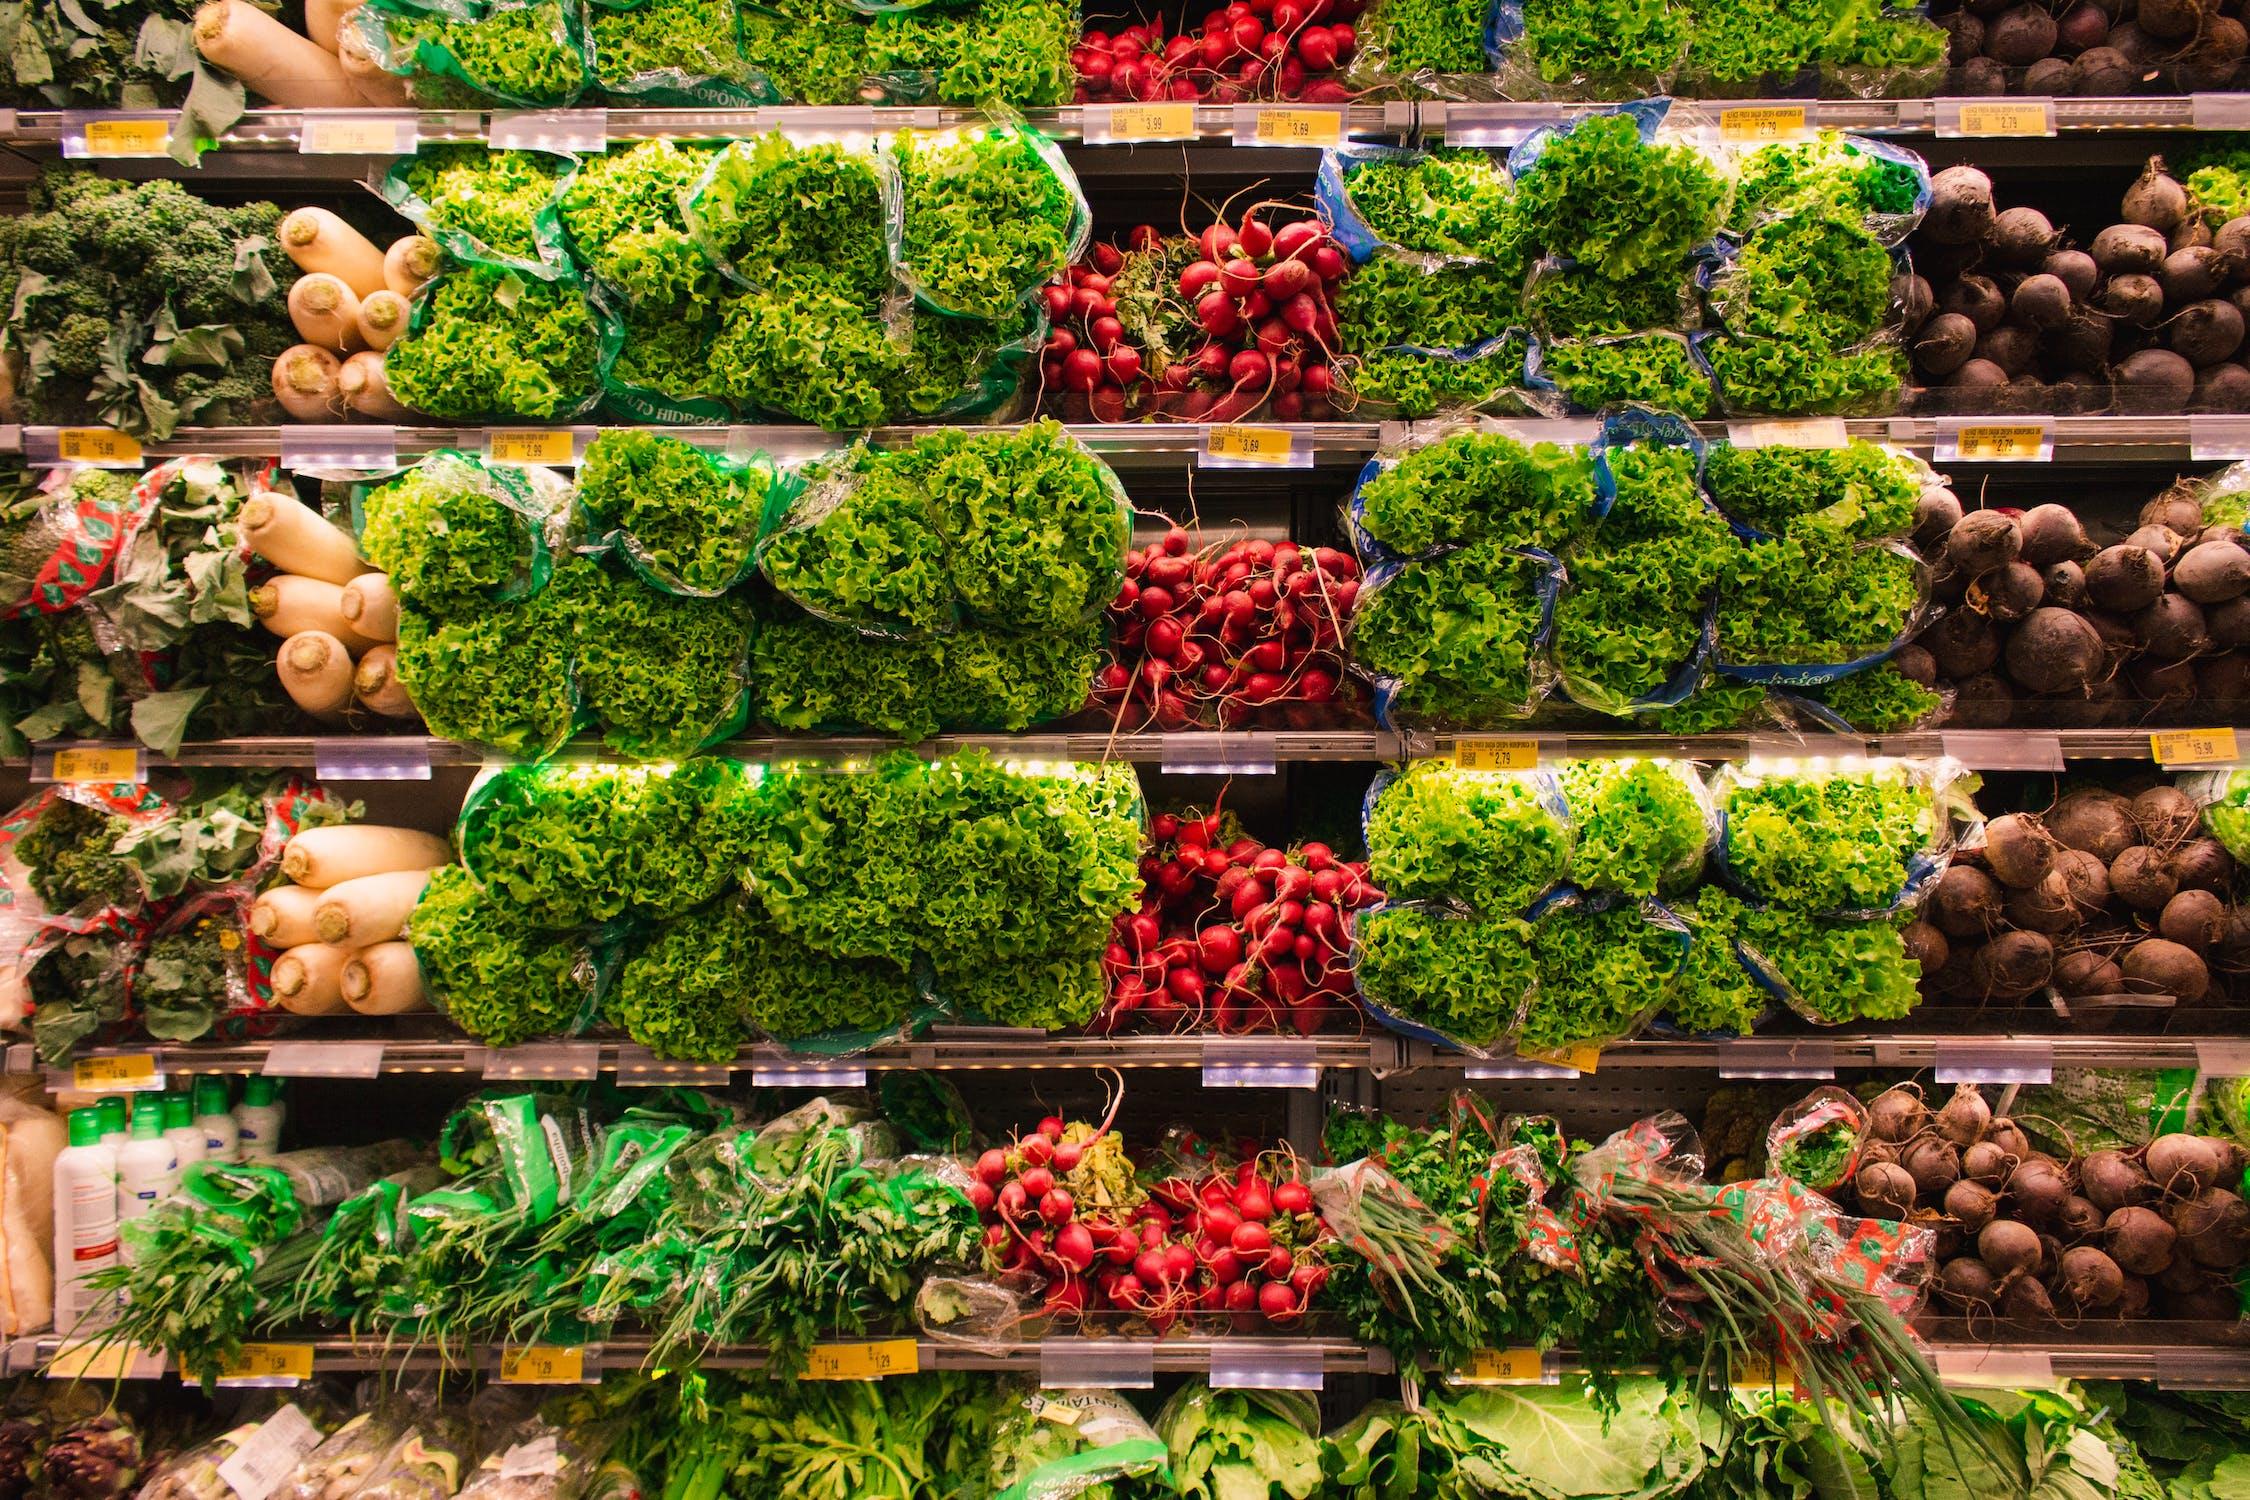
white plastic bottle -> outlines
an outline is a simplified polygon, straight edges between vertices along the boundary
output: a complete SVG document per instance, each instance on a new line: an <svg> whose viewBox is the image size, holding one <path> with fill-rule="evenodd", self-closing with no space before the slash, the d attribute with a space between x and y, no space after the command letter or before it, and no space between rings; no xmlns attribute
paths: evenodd
<svg viewBox="0 0 2250 1500"><path fill-rule="evenodd" d="M283 1112L277 1101L274 1079L254 1074L246 1080L244 1100L233 1112L239 1135L241 1160L246 1162L270 1159L278 1154Z"/></svg>
<svg viewBox="0 0 2250 1500"><path fill-rule="evenodd" d="M85 1319L99 1298L84 1282L95 1273L116 1265L119 1257L115 1153L102 1142L103 1121L97 1108L74 1110L69 1117L69 1144L54 1160L54 1200L55 1328L66 1334Z"/></svg>
<svg viewBox="0 0 2250 1500"><path fill-rule="evenodd" d="M203 1131L193 1123L193 1105L190 1096L184 1093L167 1093L162 1098L164 1137L173 1144L182 1172L188 1166L205 1158L206 1146Z"/></svg>
<svg viewBox="0 0 2250 1500"><path fill-rule="evenodd" d="M135 1102L129 1142L117 1155L116 1215L122 1223L145 1215L178 1186L181 1168L175 1146L164 1136L162 1103L159 1099L145 1096Z"/></svg>
<svg viewBox="0 0 2250 1500"><path fill-rule="evenodd" d="M241 1160L238 1132L234 1117L228 1108L226 1082L219 1077L198 1078L194 1093L195 1124L203 1133L205 1160L235 1164Z"/></svg>

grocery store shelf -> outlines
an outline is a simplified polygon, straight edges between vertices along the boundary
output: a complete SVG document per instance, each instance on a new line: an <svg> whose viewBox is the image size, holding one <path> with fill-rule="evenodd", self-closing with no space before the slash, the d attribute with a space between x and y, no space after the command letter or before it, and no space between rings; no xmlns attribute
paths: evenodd
<svg viewBox="0 0 2250 1500"><path fill-rule="evenodd" d="M1084 1385L1106 1382L1128 1388L1156 1372L1209 1375L1233 1371L1235 1384L1275 1384L1282 1377L1383 1374L1396 1368L1388 1352L1347 1339L1321 1336L1264 1337L1176 1334L1159 1339L1075 1334L1048 1339L956 1343L941 1339L851 1338L820 1346L849 1353L865 1346L902 1354L901 1344L914 1343L916 1370L1011 1371L1038 1372L1047 1385ZM462 1370L499 1373L504 1351L489 1343L450 1351L430 1346L403 1348L345 1338L281 1339L259 1345L265 1349L311 1349L311 1372ZM623 1338L583 1346L580 1363L584 1382L645 1367L651 1347L646 1338ZM45 1370L66 1343L52 1334L10 1341L0 1353L0 1376ZM704 1368L758 1369L768 1362L761 1348L724 1345L696 1357ZM121 1371L123 1378L148 1378L177 1373L177 1363L145 1357ZM295 1384L293 1375L245 1384Z"/></svg>
<svg viewBox="0 0 2250 1500"><path fill-rule="evenodd" d="M1644 1070L1710 1070L1729 1080L1822 1081L1852 1070L1915 1071L1934 1068L1944 1081L2026 1082L2073 1068L2136 1070L2190 1069L2211 1077L2250 1076L2250 1044L2238 1036L2129 1034L2041 1035L2037 1030L1944 1032L1918 1029L1911 1020L1895 1031L1811 1037L1757 1036L1736 1039L1652 1038L1611 1044L1599 1050L1595 1074ZM1472 1081L1580 1077L1580 1070L1561 1064L1532 1062L1512 1057L1479 1059L1417 1041L1401 1041L1398 1071L1458 1070Z"/></svg>
<svg viewBox="0 0 2250 1500"><path fill-rule="evenodd" d="M1891 443L1953 468L2030 462L2133 463L2229 460L2250 457L2250 416L2049 416L2010 414L1947 418L1927 416L1697 424L1706 438L1751 443L1831 444L1844 436ZM493 431L518 434L539 428L354 425L181 428L169 440L139 445L147 457L194 455L278 457L286 467L381 470L399 458L446 447L482 451ZM1068 425L1070 433L1121 468L1210 463L1211 425L1181 423L1078 424ZM1282 461L1309 454L1316 465L1353 464L1434 424L1335 421L1269 425L1290 435ZM648 427L707 449L744 455L758 450L784 460L810 457L846 446L857 434L833 434L805 426ZM2052 459L1961 457L1960 429L2020 428L2042 428ZM1599 427L1591 418L1495 419L1490 425L1530 441L1585 442ZM62 428L0 425L0 453L22 453L34 463L56 461ZM932 429L901 426L875 429L865 435L878 446L900 447ZM576 426L581 436L634 424L605 423Z"/></svg>

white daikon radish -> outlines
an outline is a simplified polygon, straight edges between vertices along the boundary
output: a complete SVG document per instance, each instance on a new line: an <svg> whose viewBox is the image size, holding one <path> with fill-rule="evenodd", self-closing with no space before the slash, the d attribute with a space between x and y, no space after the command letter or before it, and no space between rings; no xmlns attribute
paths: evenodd
<svg viewBox="0 0 2250 1500"><path fill-rule="evenodd" d="M310 423L334 422L343 412L340 384L341 362L331 351L312 344L298 344L276 356L271 376L273 395L293 419Z"/></svg>
<svg viewBox="0 0 2250 1500"><path fill-rule="evenodd" d="M430 879L430 869L388 872L355 878L328 887L314 914L318 940L354 949L397 938Z"/></svg>
<svg viewBox="0 0 2250 1500"><path fill-rule="evenodd" d="M306 887L285 884L260 893L254 901L249 916L250 931L261 940L272 947L283 948L319 941L314 914L322 897L322 892Z"/></svg>
<svg viewBox="0 0 2250 1500"><path fill-rule="evenodd" d="M389 348L407 327L410 310L408 299L387 287L359 301L358 332L368 349L380 352Z"/></svg>
<svg viewBox="0 0 2250 1500"><path fill-rule="evenodd" d="M293 946L276 958L270 975L276 1001L293 1014L315 1016L336 1014L347 1009L342 989L343 970L352 956L349 950L318 942Z"/></svg>
<svg viewBox="0 0 2250 1500"><path fill-rule="evenodd" d="M284 573L278 574L247 592L251 611L268 632L286 637L310 631L323 632L340 640L355 657L376 643L356 630L341 610L342 587L322 580Z"/></svg>
<svg viewBox="0 0 2250 1500"><path fill-rule="evenodd" d="M273 104L294 108L346 107L359 99L337 56L245 0L214 0L197 11L193 24L194 45L201 55L241 81L252 92Z"/></svg>
<svg viewBox="0 0 2250 1500"><path fill-rule="evenodd" d="M363 1015L394 1015L427 1008L421 974L410 943L390 940L358 951L347 962L340 982L345 1001L356 1012Z"/></svg>
<svg viewBox="0 0 2250 1500"><path fill-rule="evenodd" d="M288 695L305 711L319 717L340 716L352 700L353 659L344 643L329 632L311 630L294 634L282 642L277 655L277 672Z"/></svg>
<svg viewBox="0 0 2250 1500"><path fill-rule="evenodd" d="M338 353L347 353L362 348L366 342L360 328L360 299L342 279L329 273L312 273L299 277L288 294L287 305L295 329L304 341Z"/></svg>
<svg viewBox="0 0 2250 1500"><path fill-rule="evenodd" d="M453 852L446 838L418 830L381 825L341 824L304 829L289 840L282 855L282 872L297 884L325 889L349 879L401 870L424 870L453 861Z"/></svg>
<svg viewBox="0 0 2250 1500"><path fill-rule="evenodd" d="M258 556L286 572L343 585L365 574L369 568L359 557L353 537L290 495L271 490L253 493L243 506L240 521L243 538Z"/></svg>
<svg viewBox="0 0 2250 1500"><path fill-rule="evenodd" d="M317 207L301 207L284 218L278 233L284 252L303 272L333 274L345 282L357 296L364 297L384 287L382 251L332 211ZM239 0L226 0L239 8L252 9Z"/></svg>
<svg viewBox="0 0 2250 1500"><path fill-rule="evenodd" d="M339 607L345 619L357 633L378 641L395 641L398 627L398 600L386 573L364 571L343 586Z"/></svg>
<svg viewBox="0 0 2250 1500"><path fill-rule="evenodd" d="M391 245L384 256L385 284L390 291L409 299L438 272L442 264L442 250L429 236L416 234L402 237Z"/></svg>
<svg viewBox="0 0 2250 1500"><path fill-rule="evenodd" d="M418 718L418 709L398 679L396 649L392 643L382 643L370 648L360 660L354 672L354 693L362 706L385 717Z"/></svg>
<svg viewBox="0 0 2250 1500"><path fill-rule="evenodd" d="M406 418L412 414L391 395L381 353L364 350L349 356L339 372L339 389L346 408L353 413L383 421L395 422Z"/></svg>

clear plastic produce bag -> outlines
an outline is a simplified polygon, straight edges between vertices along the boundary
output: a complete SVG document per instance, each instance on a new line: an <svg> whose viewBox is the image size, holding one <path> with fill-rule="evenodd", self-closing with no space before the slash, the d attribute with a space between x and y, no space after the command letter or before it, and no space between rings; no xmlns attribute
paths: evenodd
<svg viewBox="0 0 2250 1500"><path fill-rule="evenodd" d="M1576 834L1562 783L1552 771L1470 771L1441 760L1419 760L1401 772L1379 771L1362 799L1361 824L1372 879L1385 893L1403 900L1452 900L1484 916L1514 916L1529 907L1567 878Z"/></svg>
<svg viewBox="0 0 2250 1500"><path fill-rule="evenodd" d="M1698 421L1709 417L1714 399L1712 373L1700 355L1694 338L1668 329L1597 338L1533 341L1526 360L1525 385L1547 416L1582 415L1640 406Z"/></svg>
<svg viewBox="0 0 2250 1500"><path fill-rule="evenodd" d="M1919 633L1931 610L1929 569L1910 547L1897 543L1854 544L1822 531L1745 544L1722 577L1715 626L1714 666L1721 675L1743 682L1787 687L1829 683L1882 662Z"/></svg>
<svg viewBox="0 0 2250 1500"><path fill-rule="evenodd" d="M1546 659L1555 599L1563 583L1563 567L1551 553L1483 542L1407 563L1371 570L1357 599L1349 640L1353 666L1372 686L1378 720L1385 727L1475 728L1520 721L1530 715L1553 687L1553 671Z"/></svg>
<svg viewBox="0 0 2250 1500"><path fill-rule="evenodd" d="M1516 416L1533 414L1536 409L1525 390L1524 369L1530 338L1520 328L1461 349L1430 348L1413 344L1394 344L1342 361L1341 373L1355 413L1368 419L1464 419L1473 415Z"/></svg>
<svg viewBox="0 0 2250 1500"><path fill-rule="evenodd" d="M757 567L778 592L818 618L882 638L913 639L950 631L958 620L945 539L938 530L927 490L904 464L863 442L808 469L801 489L768 497L757 548Z"/></svg>
<svg viewBox="0 0 2250 1500"><path fill-rule="evenodd" d="M1931 199L1930 174L1925 160L1911 150L1888 141L1823 130L1810 140L1768 143L1740 150L1736 164L1737 184L1728 227L1738 233L1747 232L1768 217L1810 211L1840 212L1853 215L1884 246L1902 244L1919 224Z"/></svg>
<svg viewBox="0 0 2250 1500"><path fill-rule="evenodd" d="M1054 142L1026 125L1011 124L953 129L936 133L900 132L891 148L899 173L904 209L893 251L893 270L920 306L942 315L990 320L1006 319L1039 294L1041 286L1086 254L1092 231L1092 211L1072 169Z"/></svg>
<svg viewBox="0 0 2250 1500"><path fill-rule="evenodd" d="M1949 862L1959 824L1974 816L1975 777L1950 758L1922 760L1813 757L1730 762L1715 775L1711 786L1723 820L1716 851L1718 874L1749 899L1808 914L1867 921L1912 908Z"/></svg>
<svg viewBox="0 0 2250 1500"><path fill-rule="evenodd" d="M1546 1056L1632 1037L1660 1011L1686 965L1692 937L1687 925L1663 903L1648 897L1640 900L1563 888L1544 899L1529 913L1537 987L1520 1015L1510 1040L1520 1055Z"/></svg>
<svg viewBox="0 0 2250 1500"><path fill-rule="evenodd" d="M1573 834L1569 879L1582 887L1640 897L1674 894L1698 882L1708 850L1720 832L1719 812L1699 767L1691 761L1649 757L1562 761L1554 771Z"/></svg>
<svg viewBox="0 0 2250 1500"><path fill-rule="evenodd" d="M1709 369L1720 412L1726 417L1875 416L1896 410L1909 367L1906 355L1894 333L1882 332L1862 343L1840 348L1782 338L1739 336L1709 329L1693 336L1696 352Z"/></svg>
<svg viewBox="0 0 2250 1500"><path fill-rule="evenodd" d="M1773 1121L1766 1138L1767 1173L1795 1178L1819 1193L1832 1193L1847 1184L1855 1172L1867 1127L1866 1109L1854 1096L1832 1085L1816 1088L1781 1112Z"/></svg>
<svg viewBox="0 0 2250 1500"><path fill-rule="evenodd" d="M550 516L546 500L517 468L487 465L472 455L448 449L436 451L385 481L352 486L350 524L372 566L388 575L401 603L440 614L485 603L508 603L528 597L546 586L551 569L547 538Z"/></svg>
<svg viewBox="0 0 2250 1500"><path fill-rule="evenodd" d="M1674 0L1634 0L1634 4L1592 7L1579 0L1495 0L1487 36L1487 52L1505 95L1511 98L1614 99L1664 94L1682 59L1695 21L1695 10Z"/></svg>
<svg viewBox="0 0 2250 1500"><path fill-rule="evenodd" d="M13 619L32 613L55 614L78 607L105 579L144 500L137 487L125 484L107 470L59 467L48 471L38 492L0 511L0 538L4 538L4 555L0 555L0 619Z"/></svg>
<svg viewBox="0 0 2250 1500"><path fill-rule="evenodd" d="M572 264L559 213L560 199L578 165L578 158L568 152L540 150L489 151L479 145L427 145L413 155L398 159L371 184L378 195L457 260L548 280L570 274ZM496 246L487 235L509 241Z"/></svg>
<svg viewBox="0 0 2250 1500"><path fill-rule="evenodd" d="M1379 250L1424 270L1489 263L1503 252L1509 182L1505 160L1498 154L1458 149L1440 152L1355 143L1324 150L1316 179L1315 202L1332 238L1356 266L1374 257ZM1437 176L1440 182L1425 183L1424 176Z"/></svg>
<svg viewBox="0 0 2250 1500"><path fill-rule="evenodd" d="M584 12L584 49L592 85L608 98L637 105L700 107L732 109L783 102L767 82L748 65L739 48L740 8L735 0L588 0Z"/></svg>
<svg viewBox="0 0 2250 1500"><path fill-rule="evenodd" d="M760 519L776 494L791 495L800 481L760 451L737 457L716 455L683 440L657 434L607 430L597 436L580 461L575 498L582 522L582 547L617 551L643 583L669 594L708 599L725 594L752 575Z"/></svg>
<svg viewBox="0 0 2250 1500"><path fill-rule="evenodd" d="M555 109L575 103L587 85L587 66L576 11L559 0L366 0L345 21L382 70L408 79L417 104L436 109L492 104L521 109Z"/></svg>
<svg viewBox="0 0 2250 1500"><path fill-rule="evenodd" d="M1403 1035L1481 1058L1507 1055L1510 1039L1538 994L1538 968L1529 923L1516 916L1480 916L1456 900L1386 902L1357 914L1352 922L1354 980L1364 1009L1384 1026Z"/></svg>
<svg viewBox="0 0 2250 1500"><path fill-rule="evenodd" d="M385 353L385 371L394 397L403 405L430 416L457 422L523 419L560 423L590 413L603 398L605 377L617 361L623 342L624 326L605 301L573 276L527 282L517 273L466 265L433 278L412 299L407 330Z"/></svg>
<svg viewBox="0 0 2250 1500"><path fill-rule="evenodd" d="M1518 440L1503 422L1426 422L1384 437L1375 457L1364 466L1347 501L1345 519L1360 559L1371 567L1436 555L1453 546L1495 540L1557 552L1607 513L1616 493L1613 479L1597 448Z"/></svg>

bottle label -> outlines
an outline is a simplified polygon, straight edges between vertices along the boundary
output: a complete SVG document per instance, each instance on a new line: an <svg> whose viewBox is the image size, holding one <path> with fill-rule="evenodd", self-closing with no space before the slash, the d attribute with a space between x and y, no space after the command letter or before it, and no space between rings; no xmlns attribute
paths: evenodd
<svg viewBox="0 0 2250 1500"><path fill-rule="evenodd" d="M72 1252L73 1260L78 1263L113 1261L119 1253L120 1243L115 1234L111 1234L98 1244L75 1246Z"/></svg>

